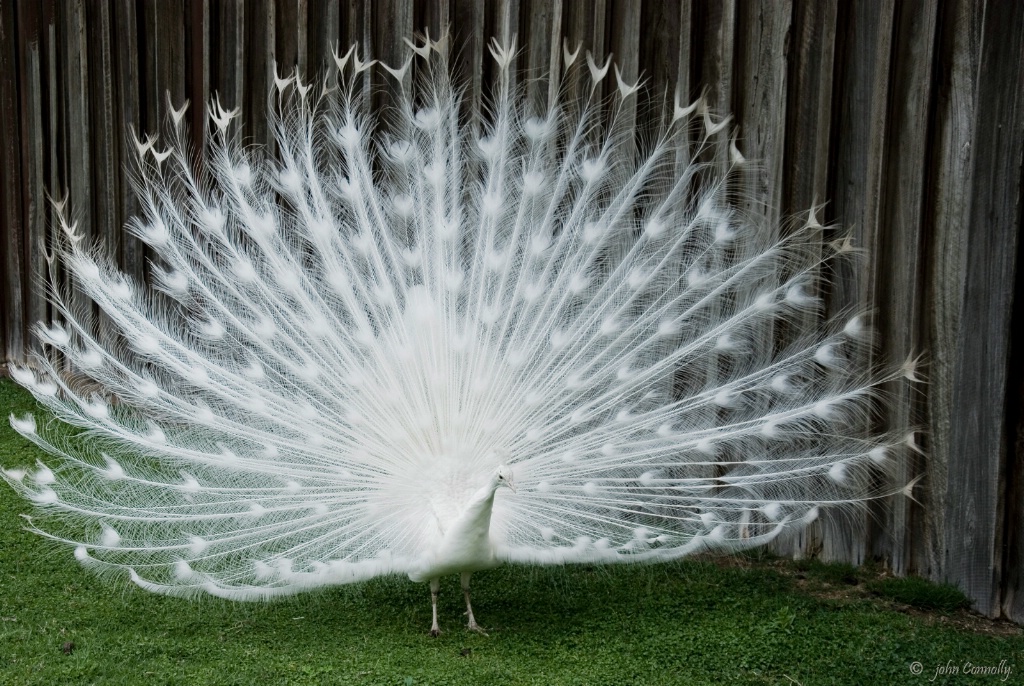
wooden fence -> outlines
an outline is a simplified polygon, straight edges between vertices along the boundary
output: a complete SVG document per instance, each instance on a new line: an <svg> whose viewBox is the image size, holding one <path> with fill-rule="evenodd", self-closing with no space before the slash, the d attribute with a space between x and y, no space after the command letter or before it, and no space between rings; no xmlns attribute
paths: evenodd
<svg viewBox="0 0 1024 686"><path fill-rule="evenodd" d="M66 193L80 230L107 243L127 271L143 276L146 251L121 228L136 209L122 173L131 145L127 130L157 131L168 101L191 100L192 129L200 146L208 97L216 91L226 108L241 107L246 135L257 143L269 140L264 111L276 64L310 73L325 68L332 47L358 41L369 54L390 64L400 64L408 50L401 39L428 28L434 36L449 27L461 72L477 98L492 71L485 43L490 36L519 35L518 67L531 88L546 88L548 66L560 60L563 37L599 55L613 52L626 80L644 75L648 103L678 91L689 100L705 91L713 107L735 113L746 155L764 162L760 198L780 217L826 201L823 218L847 228L871 255L863 270L842 272L831 296L837 303L867 296L875 305L883 352L891 361L926 351L928 383L922 391L906 390L896 421L918 425L929 457L917 504L903 499L858 527L811 533L783 551L858 562L877 556L899 573L913 572L960 585L982 613L1024 621L1024 461L1018 456L1024 441L1024 361L1011 358L1011 330L1024 330L1020 272L1021 170L1024 148L1024 4L1018 0L947 0L891 2L880 0L665 1L453 0L251 0L0 0L0 243L3 277L0 286L0 345L7 360L23 361L31 345L29 324L48 316L43 290L33 278L44 268L44 245L51 214L46 193Z"/></svg>

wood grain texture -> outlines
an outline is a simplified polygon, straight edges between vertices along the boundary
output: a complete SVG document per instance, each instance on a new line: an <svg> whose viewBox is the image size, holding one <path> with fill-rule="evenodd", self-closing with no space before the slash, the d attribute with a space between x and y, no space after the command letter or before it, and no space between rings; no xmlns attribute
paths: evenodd
<svg viewBox="0 0 1024 686"><path fill-rule="evenodd" d="M983 13L974 11L975 0L961 0L944 6L940 39L941 80L937 84L932 141L930 232L925 316L929 354L927 371L930 389L927 401L929 462L925 484L929 516L925 526L925 537L929 544L927 559L917 561L922 572L931 576L940 575L945 566L947 532L944 525L944 511L953 504L947 502L949 462L952 457L953 399L956 380L957 340L960 326L961 298L968 233L963 230L970 220L974 128L977 120L977 90Z"/></svg>
<svg viewBox="0 0 1024 686"><path fill-rule="evenodd" d="M877 319L883 354L889 365L916 357L921 350L922 334L921 290L924 280L922 233L925 220L926 168L929 155L931 114L934 95L930 74L934 56L938 10L937 2L902 4L894 18L894 53L890 69L891 95L886 119L888 128L881 213L883 224L879 228L870 262L875 268L873 288L879 312ZM885 508L884 516L873 519L882 527L873 534L876 555L885 555L896 573L903 574L912 566L911 560L924 552L924 537L907 535L911 530L911 519L921 515L913 500L898 497ZM892 426L907 427L916 425L918 416L913 404L921 389L900 379L888 389L895 406L886 421ZM911 451L897 476L898 481L906 483L923 470L923 460Z"/></svg>
<svg viewBox="0 0 1024 686"><path fill-rule="evenodd" d="M19 109L17 99L17 47L14 2L2 2L0 6L0 119L4 122L3 137L0 141L0 239L3 245L2 259L4 292L0 302L0 331L4 336L4 352L8 359L24 360L27 353L27 338L24 304L25 289L32 287L24 257L24 243L26 236L21 217L21 199L23 184L19 161L18 136L13 132L19 119Z"/></svg>
<svg viewBox="0 0 1024 686"><path fill-rule="evenodd" d="M120 228L139 209L124 175L127 161L135 154L127 131L162 133L168 104L191 100L189 119L196 148L205 142L209 100L215 91L226 108L241 107L242 139L274 151L264 112L275 77L299 69L304 79L335 69L330 53L358 42L360 53L398 67L409 56L403 37L449 31L451 62L466 88L466 122L476 122L496 72L486 45L492 36L518 39L517 80L539 112L563 89L570 100L585 84L564 78L562 44L600 61L613 52L624 81L644 80L626 115L635 118L640 144L659 130L677 92L686 104L703 93L714 111L735 114L742 152L755 161L751 202L766 211L769 225L816 204L824 227L814 249L826 254L828 242L847 232L871 257L837 265L828 301L833 314L867 297L876 316L880 359L898 363L912 353L928 351L927 387L892 386L897 408L882 424L922 426L928 475L916 492L922 507L900 499L860 520L819 527L775 547L780 552L856 562L876 556L898 572L916 572L959 584L981 611L1024 619L1024 470L1012 447L1021 438L1022 363L1010 364L1011 329L1024 318L1013 289L1020 286L1021 169L1024 129L1024 41L1014 29L1024 24L1024 8L1009 0L925 0L913 3L823 0L383 0L375 3L357 0L0 0L0 265L0 340L6 359L24 361L31 344L28 326L49 314L44 295L32 275L42 271L52 212L43 194L67 190L79 231L106 243L129 274L146 279L146 250ZM401 85L378 68L363 74L363 96L379 110L391 90L412 84L415 64ZM601 85L606 96L618 90L613 71Z"/></svg>
<svg viewBox="0 0 1024 686"><path fill-rule="evenodd" d="M886 3L857 2L840 5L837 15L836 50L837 69L833 82L833 108L831 161L833 173L828 194L833 202L830 222L842 225L842 234L851 236L856 247L867 250L865 259L836 260L828 294L830 315L843 312L858 303L874 304L872 288L879 253L878 234L884 221L881 214L886 146L889 142L886 118L892 77L892 46L894 27L894 5ZM870 532L865 531L868 522L859 518L854 527L831 526L823 538L823 558L861 563L866 557ZM855 537L852 528L861 529Z"/></svg>
<svg viewBox="0 0 1024 686"><path fill-rule="evenodd" d="M968 224L972 229L966 248L952 400L952 448L948 467L944 577L960 586L983 614L994 615L1000 612L1006 549L1004 538L1007 521L1007 498L1020 498L1020 493L1008 493L1010 428L1006 417L1011 313L1020 212L1021 163L1024 158L1024 82L1020 65L1024 62L1024 37L1018 29L1024 21L1024 4L992 2L983 19L973 142L972 198Z"/></svg>
<svg viewBox="0 0 1024 686"><path fill-rule="evenodd" d="M120 155L120 167L113 172L122 182L117 200L122 223L139 212L139 204L125 176L126 170L131 168L132 160L136 154L131 138L131 131L136 131L141 115L140 98L139 45L137 31L138 16L135 3L128 0L120 0L113 5L113 44L115 107L114 134L119 145ZM147 258L144 244L118 226L120 247L120 266L140 284L145 280L144 265Z"/></svg>
<svg viewBox="0 0 1024 686"><path fill-rule="evenodd" d="M64 136L67 142L66 159L66 189L69 206L69 220L75 224L75 233L88 241L95 241L96 233L93 221L95 206L91 201L94 189L92 161L97 152L90 131L91 114L90 95L99 85L90 83L89 70L89 35L86 17L86 4L80 0L71 0L58 6L58 16L63 15L64 43L67 48L63 59L65 98ZM74 288L74 284L66 284L72 291L70 302L80 316L79 320L86 329L95 327L94 308L90 300ZM99 134L96 138L98 144L105 143Z"/></svg>
<svg viewBox="0 0 1024 686"><path fill-rule="evenodd" d="M22 227L27 283L23 286L26 328L49 317L45 290L39 285L39 275L46 273L45 250L48 202L46 196L46 125L44 106L41 20L38 14L34 14L31 23L26 27L28 35L35 39L21 44L22 74L26 75L21 91L21 156L23 185L22 189ZM43 232L24 231L28 227L45 227Z"/></svg>
<svg viewBox="0 0 1024 686"><path fill-rule="evenodd" d="M837 1L795 0L787 56L789 83L785 134L783 138L786 149L782 175L782 205L784 213L803 212L815 205L827 202L828 167L836 32Z"/></svg>

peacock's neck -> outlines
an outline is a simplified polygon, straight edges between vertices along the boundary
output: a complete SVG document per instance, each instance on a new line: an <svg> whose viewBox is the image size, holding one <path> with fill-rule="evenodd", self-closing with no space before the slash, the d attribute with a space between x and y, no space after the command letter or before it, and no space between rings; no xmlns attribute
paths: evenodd
<svg viewBox="0 0 1024 686"><path fill-rule="evenodd" d="M485 534L489 531L495 493L497 489L497 485L488 485L477 491L470 499L460 518L467 527Z"/></svg>

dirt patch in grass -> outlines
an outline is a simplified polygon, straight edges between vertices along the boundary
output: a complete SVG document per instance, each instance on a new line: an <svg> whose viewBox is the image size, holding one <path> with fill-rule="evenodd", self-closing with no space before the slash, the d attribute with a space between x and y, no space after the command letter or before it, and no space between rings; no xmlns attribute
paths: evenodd
<svg viewBox="0 0 1024 686"><path fill-rule="evenodd" d="M892 573L876 565L866 565L859 567L841 563L830 564L812 560L790 560L757 553L749 555L705 555L695 558L723 569L769 569L790 580L794 588L817 599L843 604L858 602L870 603L881 609L898 612L922 620L928 624L943 626L985 635L1012 637L1024 635L1024 627L1005 619L991 619L968 608L960 608L948 611L925 609L884 596L876 590L883 582L897 578Z"/></svg>

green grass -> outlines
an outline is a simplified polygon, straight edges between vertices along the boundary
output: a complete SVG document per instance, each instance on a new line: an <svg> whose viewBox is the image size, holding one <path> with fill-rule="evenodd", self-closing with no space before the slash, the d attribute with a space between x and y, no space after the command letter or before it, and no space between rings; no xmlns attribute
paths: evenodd
<svg viewBox="0 0 1024 686"><path fill-rule="evenodd" d="M919 588L912 597L895 592L889 581L871 592L870 572L845 566L751 558L689 561L661 566L598 568L503 568L474 576L474 606L479 621L491 630L489 638L465 631L457 579L444 579L441 607L442 637L429 638L430 606L427 586L394 577L266 604L234 604L214 599L192 602L150 595L128 584L97 579L76 564L69 550L56 549L22 529L18 515L30 509L4 483L0 486L0 684L298 684L787 684L1014 683L1024 674L1024 639L1020 631L938 604L947 614L928 614L905 607L930 596ZM0 466L30 465L38 456L34 447L13 433L4 420L0 426ZM934 676L938 665L998 665L1001 661L1013 671L1005 683L1000 676ZM20 413L32 408L31 398L0 379L0 408ZM910 674L913 662L922 663L922 675ZM70 655L61 650L67 642L75 643Z"/></svg>
<svg viewBox="0 0 1024 686"><path fill-rule="evenodd" d="M889 598L921 610L950 613L970 606L970 601L957 587L947 584L935 584L917 577L891 578L876 580L869 583L868 587L879 596Z"/></svg>

